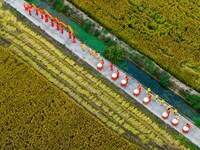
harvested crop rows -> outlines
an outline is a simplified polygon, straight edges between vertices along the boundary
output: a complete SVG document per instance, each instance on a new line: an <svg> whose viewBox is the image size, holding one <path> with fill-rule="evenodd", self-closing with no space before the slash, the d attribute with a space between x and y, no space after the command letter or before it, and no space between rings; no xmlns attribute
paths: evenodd
<svg viewBox="0 0 200 150"><path fill-rule="evenodd" d="M165 1L161 0L157 1L153 0L148 1L138 0L123 0L119 1L111 0L110 1L104 0L69 0L74 4L80 8L110 30L115 34L133 47L138 49L139 51L152 59L162 67L178 78L199 91L200 91L200 49L199 45L200 41L200 32L199 28L200 18L200 5L199 1L193 1L187 0L181 1L171 0Z"/></svg>
<svg viewBox="0 0 200 150"><path fill-rule="evenodd" d="M66 94L59 90L38 74L21 60L9 52L9 50L0 46L0 70L1 74L0 79L0 90L1 92L0 97L1 101L0 126L1 137L0 144L0 149L72 149L70 148L79 149L94 149L97 147L101 149L127 149L140 150L138 146L131 144L106 127L90 114L81 107L76 104L73 99L69 98Z"/></svg>
<svg viewBox="0 0 200 150"><path fill-rule="evenodd" d="M98 79L94 77L81 66L77 65L74 61L67 56L62 53L57 49L49 42L41 36L35 33L20 22L8 11L0 10L0 18L1 24L0 36L4 37L8 41L12 44L7 48L14 53L22 58L35 69L39 72L50 81L58 87L67 93L72 97L79 103L102 121L108 126L120 134L124 134L133 136L135 140L140 140L142 144L149 148L156 147L162 148L166 147L171 148L177 148L186 149L184 145L180 144L180 142L167 133L162 129L148 117L139 110L133 106L128 102L120 95L114 92L111 88L107 86Z"/></svg>

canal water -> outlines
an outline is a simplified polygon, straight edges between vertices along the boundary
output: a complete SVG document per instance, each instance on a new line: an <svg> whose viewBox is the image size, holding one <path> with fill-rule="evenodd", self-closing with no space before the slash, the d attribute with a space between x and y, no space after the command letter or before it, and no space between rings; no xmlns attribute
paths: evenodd
<svg viewBox="0 0 200 150"><path fill-rule="evenodd" d="M164 100L173 106L173 107L178 109L181 114L185 116L194 121L194 119L199 118L200 118L200 113L195 110L190 106L180 97L171 91L163 87L155 80L142 70L136 66L131 62L127 60L121 69L122 69L126 72L131 76L137 80L142 84L147 87L150 87L153 92L158 94L160 97L166 99ZM56 17L63 22L71 26L77 38L84 42L89 46L96 50L96 51L101 52L106 48L106 45L100 40L91 34L85 31L82 27L71 20L64 15L64 14L56 12L56 10L50 5L43 0L36 0L35 5L40 8L45 9L53 16Z"/></svg>

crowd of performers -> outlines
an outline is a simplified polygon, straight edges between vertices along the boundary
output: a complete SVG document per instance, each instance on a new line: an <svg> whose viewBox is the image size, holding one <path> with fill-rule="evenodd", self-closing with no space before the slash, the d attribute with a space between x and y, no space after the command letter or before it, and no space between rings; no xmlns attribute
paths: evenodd
<svg viewBox="0 0 200 150"><path fill-rule="evenodd" d="M68 37L70 40L71 38L73 43L76 43L76 38L74 34L73 36L73 31L70 26L66 25L58 20L57 18L54 18L50 15L49 15L47 11L43 10L42 11L38 8L33 5L25 4L24 3L24 8L27 12L28 10L29 15L33 15L32 14L31 8L34 7L36 15L40 15L38 14L40 13L41 20L45 18L45 22L48 22L50 17L51 22L51 26L53 27L55 26L57 30L60 30L62 35L63 33L64 35L64 30L65 28L69 28L70 30L68 33ZM179 121L179 117L178 110L176 109L173 110L174 118L172 121L172 125L174 126L177 126ZM152 101L150 100L152 99L151 90L150 88L147 88L147 97L144 98L143 101L144 104L147 104ZM163 119L167 119L169 116L173 107L174 106L168 105L166 111L162 113L162 117ZM100 59L100 55L101 56L99 52L94 52L96 51L91 48L89 48L88 53L98 59ZM120 74L119 70L115 70L117 71L113 73L111 77L113 80L117 80L120 76ZM139 84L138 87L134 90L133 95L135 96L137 96L141 93L142 89L142 88ZM101 71L104 67L104 60L102 59L97 65L97 69ZM129 77L127 76L126 75L125 79L121 80L121 86L125 86L124 87L128 84L129 80ZM182 129L183 132L187 134L190 129L190 125L188 122ZM163 99L159 102L159 97L157 93L155 96L155 100L161 104L159 105L162 106L165 104L165 100ZM109 68L110 66L110 71L114 72L114 67L113 63L110 63ZM82 50L85 51L85 43L83 42L82 41L81 46Z"/></svg>
<svg viewBox="0 0 200 150"><path fill-rule="evenodd" d="M173 109L173 106L168 104L164 102L166 101L164 100L165 99L159 100L159 96L157 93L154 98L156 102L159 102L160 104L160 106L164 106L166 104L167 104L167 108L162 114L162 118L165 119L167 119L170 115L171 111L173 110L173 116L174 116L171 122L171 123L173 126L177 126L179 122L179 114L177 109ZM147 97L144 98L143 101L144 104L148 104L152 99L152 93L150 88L148 88L146 89L147 93ZM119 70L115 70L117 71L113 73L111 77L114 81L118 79L120 77L120 73ZM138 87L134 90L133 95L135 96L137 96L141 93L142 89L142 88L139 84ZM188 123L182 128L182 132L184 133L188 133L190 129L190 124ZM121 81L121 86L125 86L127 85L129 81L129 77L127 75L124 80L123 78ZM102 70L104 66L104 60L102 59L97 66L98 71L99 70ZM114 72L113 71L113 67L114 67L113 63L110 63L109 68L110 66L110 71ZM98 68L98 65L102 67Z"/></svg>
<svg viewBox="0 0 200 150"><path fill-rule="evenodd" d="M73 43L76 43L76 38L74 34L73 36L73 31L71 27L68 25L67 25L64 23L58 20L58 18L55 18L50 15L45 9L43 10L39 8L37 8L33 3L32 5L24 3L24 7L25 11L28 11L29 15L32 15L32 10L33 12L35 9L35 14L40 17L40 18L45 20L46 24L47 23L50 21L51 26L53 27L55 26L57 30L58 30L62 33L60 34L64 34L65 29L66 27L69 31L68 33L69 39L72 39Z"/></svg>

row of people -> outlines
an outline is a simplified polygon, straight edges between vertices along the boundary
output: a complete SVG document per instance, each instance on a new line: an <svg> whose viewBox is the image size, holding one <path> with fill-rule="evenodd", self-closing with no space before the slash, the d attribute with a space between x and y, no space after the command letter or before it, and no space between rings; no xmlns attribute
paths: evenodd
<svg viewBox="0 0 200 150"><path fill-rule="evenodd" d="M169 117L172 107L171 105L168 105L166 112L163 113L162 116L165 119ZM178 123L179 118L178 114L178 110L176 108L174 111L174 115L176 115L175 119L172 120L172 124L175 125L179 124ZM100 53L96 53L95 50L94 50L90 48L89 50L89 54L94 56L98 59L100 59ZM64 26L60 25L57 22L56 27L56 29L61 31L61 34L65 33L64 32ZM127 75L122 81L121 84L122 86L126 86L126 84L128 84L129 79ZM76 43L76 37L71 34L73 33L69 32L68 35L69 39L72 39L73 43ZM190 128L190 124L187 123L183 128L183 132L187 133L188 132ZM120 74L120 73L117 69L116 73L113 74L112 79L115 80L119 78ZM152 95L149 93L151 93L151 89L149 87L147 90L148 96L148 100L151 101ZM135 94L135 91L134 94L135 96L139 92L140 94L141 90L141 88L139 85L137 89L138 92ZM28 10L30 16L31 14L32 16L31 9L28 9L24 4L25 8L25 10ZM85 50L85 44L83 43L81 43L81 46L82 50ZM47 15L45 15L45 22L48 22L49 19ZM110 66L110 70L113 71L113 65L111 62ZM102 65L102 69L104 66L104 62L102 59L100 63ZM158 101L159 96L156 93L155 100ZM160 103L161 107L164 103L164 99L162 99ZM54 27L54 22L55 21L51 20L51 26ZM43 19L43 14L41 14L41 19ZM36 10L36 14L38 15L38 13Z"/></svg>
<svg viewBox="0 0 200 150"><path fill-rule="evenodd" d="M174 113L175 117L172 121L172 125L177 126L178 124L179 117L178 112L178 110L176 109L174 109ZM146 104L148 104L151 100L152 99L151 90L150 88L147 89L148 97L143 99L143 103ZM167 108L166 112L163 113L162 116L164 119L168 118L168 117L170 114L171 110L173 107L172 105L168 105ZM115 80L119 78L120 74L119 70L117 70L115 71L117 72L112 74L112 79ZM187 122L186 126L184 126L182 130L184 133L188 133L188 132L190 128L190 126ZM133 95L138 96L138 95L141 91L141 86L138 86L136 90L135 88ZM126 84L127 84L129 80L128 76L126 76L125 79L122 80L121 83L122 86L126 86ZM155 96L155 100L158 102L159 101L159 97L157 93ZM100 62L100 63L102 66L101 70L104 66L104 62L103 58ZM163 98L160 102L161 107L165 102L165 101ZM113 65L111 62L110 66L110 70L113 71ZM124 83L122 82L123 80L124 82Z"/></svg>
<svg viewBox="0 0 200 150"><path fill-rule="evenodd" d="M174 112L175 117L171 122L171 123L173 126L177 126L179 122L179 117L177 109L175 109ZM168 107L165 113L164 111L162 114L162 118L164 119L167 119L169 116L171 111L171 107ZM188 133L190 129L190 125L188 122L184 127L183 125L182 132L187 133Z"/></svg>
<svg viewBox="0 0 200 150"><path fill-rule="evenodd" d="M89 48L89 54L93 56L98 59L100 59L100 55L101 56L99 52L94 52L96 51L91 48ZM83 42L82 41L81 46L82 50L85 51L85 43Z"/></svg>
<svg viewBox="0 0 200 150"><path fill-rule="evenodd" d="M64 26L60 24L57 22L56 25L56 29L61 31L61 34L64 34ZM31 8L29 4L25 4L24 2L24 7L27 12L28 10L29 15L33 15L32 14ZM68 34L69 39L72 39L73 43L76 43L76 39L75 35L72 34L70 30ZM50 21L49 20L49 18L47 14L45 14L45 23L46 22ZM51 26L54 27L55 23L53 19L51 19ZM40 13L41 20L42 19L44 19L44 14L42 13ZM36 15L39 15L39 12L37 8L36 11Z"/></svg>
<svg viewBox="0 0 200 150"><path fill-rule="evenodd" d="M76 41L76 36L74 35L73 34L70 30L68 33L68 38L71 39L72 39L73 43L76 43L77 39ZM60 25L61 24L56 23L56 29L61 31L61 34L64 34L64 26ZM55 21L51 20L51 26L54 27L54 22ZM46 14L46 16L45 19L46 17L45 22L48 22L48 18L47 20L48 16Z"/></svg>
<svg viewBox="0 0 200 150"><path fill-rule="evenodd" d="M172 119L171 123L173 126L177 126L179 122L179 116L180 115L176 114L174 119ZM190 129L190 125L188 122L184 127L183 125L182 132L187 133L188 133ZM162 118L164 119L167 119L169 117L170 111L168 108L165 113L164 111L162 114Z"/></svg>
<svg viewBox="0 0 200 150"><path fill-rule="evenodd" d="M100 63L102 66L101 70L102 68L103 70L104 65L104 61L103 58L100 62ZM110 70L113 71L113 65L114 64L110 63ZM117 76L119 77L120 74L118 70L117 71Z"/></svg>
<svg viewBox="0 0 200 150"><path fill-rule="evenodd" d="M97 69L99 70L103 69L104 65L104 60L102 59L98 65L97 63ZM113 65L114 64L110 63L110 70L113 71ZM119 76L120 75L118 69L117 72L118 78Z"/></svg>
<svg viewBox="0 0 200 150"><path fill-rule="evenodd" d="M179 121L178 109L174 109L174 113L173 111L175 118L171 121L173 122L171 122L173 126L177 126ZM173 107L172 105L168 105L166 111L162 113L162 118L166 119L167 118L168 118L170 114ZM150 88L147 89L148 97L144 98L143 101L144 104L148 104L151 100L152 99L151 90ZM138 96L141 91L141 87L142 86L138 85L137 89L134 90L133 94L134 96ZM112 74L112 79L115 80L119 78L120 74L119 70L117 70L115 71L117 72ZM190 124L187 123L182 129L182 130L184 133L188 133L188 132L190 128ZM121 85L124 86L128 83L129 79L127 75L122 81L121 81ZM102 66L103 69L104 65L104 61L103 58L100 62L100 63ZM159 97L157 93L155 96L155 100L158 102ZM163 98L160 103L161 107L165 102L165 101ZM113 65L111 62L110 66L110 70L113 71ZM124 81L124 83L122 82L123 81Z"/></svg>
<svg viewBox="0 0 200 150"><path fill-rule="evenodd" d="M76 43L76 36L74 35L69 31L68 34L68 38L71 39L72 39L73 43Z"/></svg>
<svg viewBox="0 0 200 150"><path fill-rule="evenodd" d="M112 75L112 79L115 80L119 78L120 74L118 70L117 69L116 73L113 73ZM152 98L152 95L149 93L151 93L151 89L149 88L147 89L148 97L148 102L150 102ZM137 86L139 87L135 90L134 95L137 96L141 91L141 86ZM126 81L124 83L124 85L121 81L121 85L124 86L127 84L128 84L129 79L127 75L125 78L126 79L121 80L124 81L122 80ZM170 111L173 107L170 105L167 106L168 114ZM160 106L163 106L165 102L165 101L163 98L160 102ZM158 102L159 97L157 93L155 96L155 100ZM103 58L100 62L101 65L102 63L102 67L101 70L104 66L104 62ZM110 63L110 70L113 71L113 65L114 64ZM175 116L178 112L178 110L176 109L174 109L174 114Z"/></svg>
<svg viewBox="0 0 200 150"><path fill-rule="evenodd" d="M94 52L96 51L91 48L89 48L89 54L95 57L95 58L100 59L100 55L101 56L99 52ZM102 65L105 65L103 63L105 62L103 62Z"/></svg>
<svg viewBox="0 0 200 150"><path fill-rule="evenodd" d="M152 99L151 90L149 87L147 90L148 96L148 97L143 99L143 103L146 104L148 104L151 100ZM137 87L139 88L135 89L133 94L134 96L138 96L141 91L141 86L139 86ZM116 73L113 73L112 75L112 79L115 80L118 78L119 78L120 74L118 70L117 69ZM121 83L122 86L126 86L126 84L127 84L129 80L128 76L126 76L125 79L122 80ZM171 111L171 110L173 107L172 105L168 105L167 108L167 112L166 110L167 115L169 115ZM165 101L163 98L160 103L161 107L165 102ZM174 115L177 115L178 114L178 110L176 109L174 109ZM157 93L155 96L155 100L158 101L159 97ZM111 62L110 66L110 70L113 71L113 65ZM102 65L103 68L104 66L104 62L102 59L100 62Z"/></svg>
<svg viewBox="0 0 200 150"><path fill-rule="evenodd" d="M178 123L179 118L178 111L176 108L174 111L175 118L172 121L172 125L176 126ZM89 54L94 56L99 59L100 57L100 53L96 53L93 49L90 48L89 50ZM171 109L174 108L170 105L168 105L167 108L166 112L167 116L167 117L162 115L162 117L166 119L170 115ZM152 97L153 96L149 93L151 93L151 89L149 87L147 90L148 96L147 100L149 101L146 103L143 101L146 105L147 104L151 101ZM117 72L112 74L112 79L115 80L119 78L120 77L120 73L119 70L117 70L115 71ZM126 76L121 82L121 86L125 86L127 85L129 80L128 76ZM141 87L139 84L136 90L135 88L133 95L138 96L141 91ZM182 130L184 133L188 133L188 132L190 128L190 124L187 123L186 126L184 126ZM101 67L99 67L99 71L100 70L104 67L104 61L103 59L100 61ZM160 102L160 106L163 106L165 102L165 101L163 98ZM155 100L158 102L159 101L159 97L157 93L155 96ZM81 46L82 50L85 50L85 44L83 43L81 43ZM114 64L110 63L110 70L113 71L113 65Z"/></svg>

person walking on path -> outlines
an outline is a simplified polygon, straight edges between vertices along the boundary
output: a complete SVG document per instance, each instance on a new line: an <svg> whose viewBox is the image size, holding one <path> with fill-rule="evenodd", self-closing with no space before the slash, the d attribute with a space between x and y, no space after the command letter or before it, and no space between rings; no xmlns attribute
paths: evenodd
<svg viewBox="0 0 200 150"><path fill-rule="evenodd" d="M188 123L187 122L186 127L188 127L190 130L190 124Z"/></svg>
<svg viewBox="0 0 200 150"><path fill-rule="evenodd" d="M96 58L99 59L100 59L100 53L96 53Z"/></svg>
<svg viewBox="0 0 200 150"><path fill-rule="evenodd" d="M102 59L100 63L101 63L104 68L104 60Z"/></svg>
<svg viewBox="0 0 200 150"><path fill-rule="evenodd" d="M30 16L32 15L31 9L29 7L28 11Z"/></svg>
<svg viewBox="0 0 200 150"><path fill-rule="evenodd" d="M51 26L54 27L54 22L55 21L51 20Z"/></svg>
<svg viewBox="0 0 200 150"><path fill-rule="evenodd" d="M68 34L69 39L73 38L72 37L72 33L70 31Z"/></svg>
<svg viewBox="0 0 200 150"><path fill-rule="evenodd" d="M61 30L61 34L64 34L64 27L62 25Z"/></svg>
<svg viewBox="0 0 200 150"><path fill-rule="evenodd" d="M120 73L117 69L116 74L118 79L120 75Z"/></svg>
<svg viewBox="0 0 200 150"><path fill-rule="evenodd" d="M58 22L56 25L57 30L60 30L60 26Z"/></svg>
<svg viewBox="0 0 200 150"><path fill-rule="evenodd" d="M76 38L77 37L73 36L73 43L76 43Z"/></svg>
<svg viewBox="0 0 200 150"><path fill-rule="evenodd" d="M94 49L92 52L93 57L94 56L95 56L96 53Z"/></svg>
<svg viewBox="0 0 200 150"><path fill-rule="evenodd" d="M178 121L179 119L179 115L176 115L175 119L176 118Z"/></svg>
<svg viewBox="0 0 200 150"><path fill-rule="evenodd" d="M25 11L27 11L29 7L28 8L28 4L24 3L24 7Z"/></svg>
<svg viewBox="0 0 200 150"><path fill-rule="evenodd" d="M152 95L150 94L148 94L148 98L150 102L151 101Z"/></svg>
<svg viewBox="0 0 200 150"><path fill-rule="evenodd" d="M178 111L176 108L174 111L174 115L177 115Z"/></svg>
<svg viewBox="0 0 200 150"><path fill-rule="evenodd" d="M169 117L171 111L167 109L166 111Z"/></svg>
<svg viewBox="0 0 200 150"><path fill-rule="evenodd" d="M38 9L36 9L36 14L38 17L39 12L38 14Z"/></svg>
<svg viewBox="0 0 200 150"><path fill-rule="evenodd" d="M92 50L93 52L92 48L89 48L89 54L92 55Z"/></svg>
<svg viewBox="0 0 200 150"><path fill-rule="evenodd" d="M42 12L40 12L41 19L45 18L44 17Z"/></svg>
<svg viewBox="0 0 200 150"><path fill-rule="evenodd" d="M64 26L61 26L61 30L60 28L61 34L64 34Z"/></svg>
<svg viewBox="0 0 200 150"><path fill-rule="evenodd" d="M159 98L158 94L155 95L155 99L158 103L158 98Z"/></svg>
<svg viewBox="0 0 200 150"><path fill-rule="evenodd" d="M48 15L45 15L45 22L48 22Z"/></svg>
<svg viewBox="0 0 200 150"><path fill-rule="evenodd" d="M160 103L160 106L163 106L165 102L165 100L163 98Z"/></svg>
<svg viewBox="0 0 200 150"><path fill-rule="evenodd" d="M129 80L128 76L127 75L125 78L127 85Z"/></svg>
<svg viewBox="0 0 200 150"><path fill-rule="evenodd" d="M168 105L167 109L170 110L172 110L170 109L174 106Z"/></svg>
<svg viewBox="0 0 200 150"><path fill-rule="evenodd" d="M83 50L84 52L85 48L85 45L83 41L81 44L82 51Z"/></svg>
<svg viewBox="0 0 200 150"><path fill-rule="evenodd" d="M141 91L141 86L139 84L137 88L140 94Z"/></svg>
<svg viewBox="0 0 200 150"><path fill-rule="evenodd" d="M110 70L113 71L113 65L114 64L110 63Z"/></svg>
<svg viewBox="0 0 200 150"><path fill-rule="evenodd" d="M147 90L148 95L149 93L150 95L151 90L149 87Z"/></svg>
<svg viewBox="0 0 200 150"><path fill-rule="evenodd" d="M89 48L89 54L94 56L95 54L95 50L94 50L91 48Z"/></svg>

